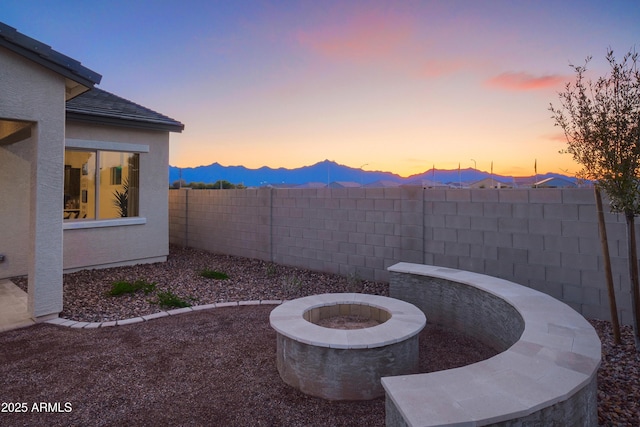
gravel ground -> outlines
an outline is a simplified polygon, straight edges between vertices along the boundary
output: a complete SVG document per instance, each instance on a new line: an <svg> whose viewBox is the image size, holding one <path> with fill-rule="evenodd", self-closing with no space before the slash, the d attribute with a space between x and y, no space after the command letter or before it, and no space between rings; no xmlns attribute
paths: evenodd
<svg viewBox="0 0 640 427"><path fill-rule="evenodd" d="M13 426L206 426L384 426L384 398L359 402L333 402L305 395L283 383L276 369L276 333L269 327L268 316L273 307L264 305L221 308L158 319L139 324L93 330L80 330L43 324L0 334L0 402L26 403L27 413L0 413L0 425ZM420 336L421 370L426 371L453 367L491 356L492 351L463 336L431 326ZM60 408L70 412L50 413L32 411L33 403L59 403ZM465 350L462 354L450 357L457 348Z"/></svg>
<svg viewBox="0 0 640 427"><path fill-rule="evenodd" d="M0 334L0 401L5 402L68 402L74 407L71 413L0 414L0 426L10 416L9 425L167 425L200 425L204 424L245 425L249 419L252 425L384 425L384 398L368 402L328 402L301 394L282 384L275 369L275 334L268 325L270 306L217 309L146 322L142 324L88 331L41 325ZM99 270L88 270L64 275L64 317L81 321L107 321L140 316L166 309L157 304L161 292L170 292L193 305L233 301L289 299L326 292L359 292L388 295L386 284L286 267L262 261L172 247L168 261L163 263ZM598 375L598 410L600 426L640 426L640 360L635 351L630 327L623 327L623 345L614 346L609 322L589 319L603 343L603 360ZM429 324L421 336L421 371L426 372L460 366L490 357L495 353L472 338ZM115 280L156 282L155 291L114 297L107 294ZM201 278L200 272L206 269L227 273L229 278L221 280ZM25 279L13 279L20 287L26 288Z"/></svg>

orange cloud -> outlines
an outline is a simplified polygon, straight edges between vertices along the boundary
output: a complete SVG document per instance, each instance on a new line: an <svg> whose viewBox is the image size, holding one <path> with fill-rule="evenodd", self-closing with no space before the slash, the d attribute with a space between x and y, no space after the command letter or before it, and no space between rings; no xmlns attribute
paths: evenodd
<svg viewBox="0 0 640 427"><path fill-rule="evenodd" d="M385 57L399 48L410 38L411 32L407 23L388 15L373 12L354 18L347 26L333 27L328 27L313 31L300 31L296 37L301 45L330 58L338 59L367 60Z"/></svg>
<svg viewBox="0 0 640 427"><path fill-rule="evenodd" d="M566 76L556 75L536 76L526 73L521 72L517 73L503 73L488 80L486 83L489 86L495 87L507 90L523 91L544 89L556 87L562 84L566 80Z"/></svg>
<svg viewBox="0 0 640 427"><path fill-rule="evenodd" d="M557 132L555 133L546 135L546 139L552 142L556 142L565 143L567 142L567 138L564 132Z"/></svg>

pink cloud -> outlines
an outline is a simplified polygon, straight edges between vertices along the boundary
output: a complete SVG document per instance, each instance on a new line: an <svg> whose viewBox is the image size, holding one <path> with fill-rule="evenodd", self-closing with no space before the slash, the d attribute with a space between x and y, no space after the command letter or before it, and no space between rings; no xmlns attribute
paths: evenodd
<svg viewBox="0 0 640 427"><path fill-rule="evenodd" d="M371 12L366 14L355 17L347 25L327 27L310 31L300 31L297 36L298 41L301 45L326 57L335 59L368 60L386 57L404 45L411 36L411 30L409 25L396 17L375 12Z"/></svg>
<svg viewBox="0 0 640 427"><path fill-rule="evenodd" d="M420 69L420 76L430 78L435 78L454 73L455 72L463 68L464 64L463 61L457 60L448 61L444 60L426 60L422 65Z"/></svg>
<svg viewBox="0 0 640 427"><path fill-rule="evenodd" d="M567 143L567 139L566 135L562 132L557 132L553 134L549 134L545 137L550 141L555 142Z"/></svg>
<svg viewBox="0 0 640 427"><path fill-rule="evenodd" d="M507 90L522 91L537 90L557 87L565 82L566 77L561 75L556 75L534 76L530 74L522 72L517 73L503 73L486 81L486 85Z"/></svg>

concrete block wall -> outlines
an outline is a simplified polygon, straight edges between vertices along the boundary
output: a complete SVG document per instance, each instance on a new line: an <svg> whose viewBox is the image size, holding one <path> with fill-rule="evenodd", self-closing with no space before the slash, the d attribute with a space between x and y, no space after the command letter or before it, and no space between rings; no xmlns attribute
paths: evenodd
<svg viewBox="0 0 640 427"><path fill-rule="evenodd" d="M188 190L173 190L169 192L169 235L170 243L238 256L267 260L271 260L271 198L272 194L270 190Z"/></svg>
<svg viewBox="0 0 640 427"><path fill-rule="evenodd" d="M375 280L387 280L386 267L393 264L395 259L411 259L421 263L423 251L421 197L421 189L359 189L347 189L273 190L273 210L272 261L280 263Z"/></svg>
<svg viewBox="0 0 640 427"><path fill-rule="evenodd" d="M542 291L566 303L587 317L609 319L608 301L594 199L593 189L424 189L417 187L393 188L214 190L170 190L170 242L227 254L261 259L298 267L381 281L389 280L386 268L398 262L425 263L467 270L499 277ZM626 230L623 215L605 214L619 311L622 323L631 324L631 310L626 251Z"/></svg>

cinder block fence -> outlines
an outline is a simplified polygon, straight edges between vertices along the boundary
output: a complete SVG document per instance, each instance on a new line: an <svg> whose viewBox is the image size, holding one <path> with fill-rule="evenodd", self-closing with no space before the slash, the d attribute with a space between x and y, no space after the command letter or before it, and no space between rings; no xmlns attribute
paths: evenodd
<svg viewBox="0 0 640 427"><path fill-rule="evenodd" d="M602 252L598 232L593 189L424 189L417 187L393 188L205 190L169 190L170 243L216 252L259 259L302 268L335 273L371 280L388 281L387 267L399 262L429 264L466 270L498 277L524 285L548 294L568 304L586 317L609 319L609 313ZM631 324L631 309L626 252L627 248L624 217L606 212L605 216L619 311L622 323Z"/></svg>

